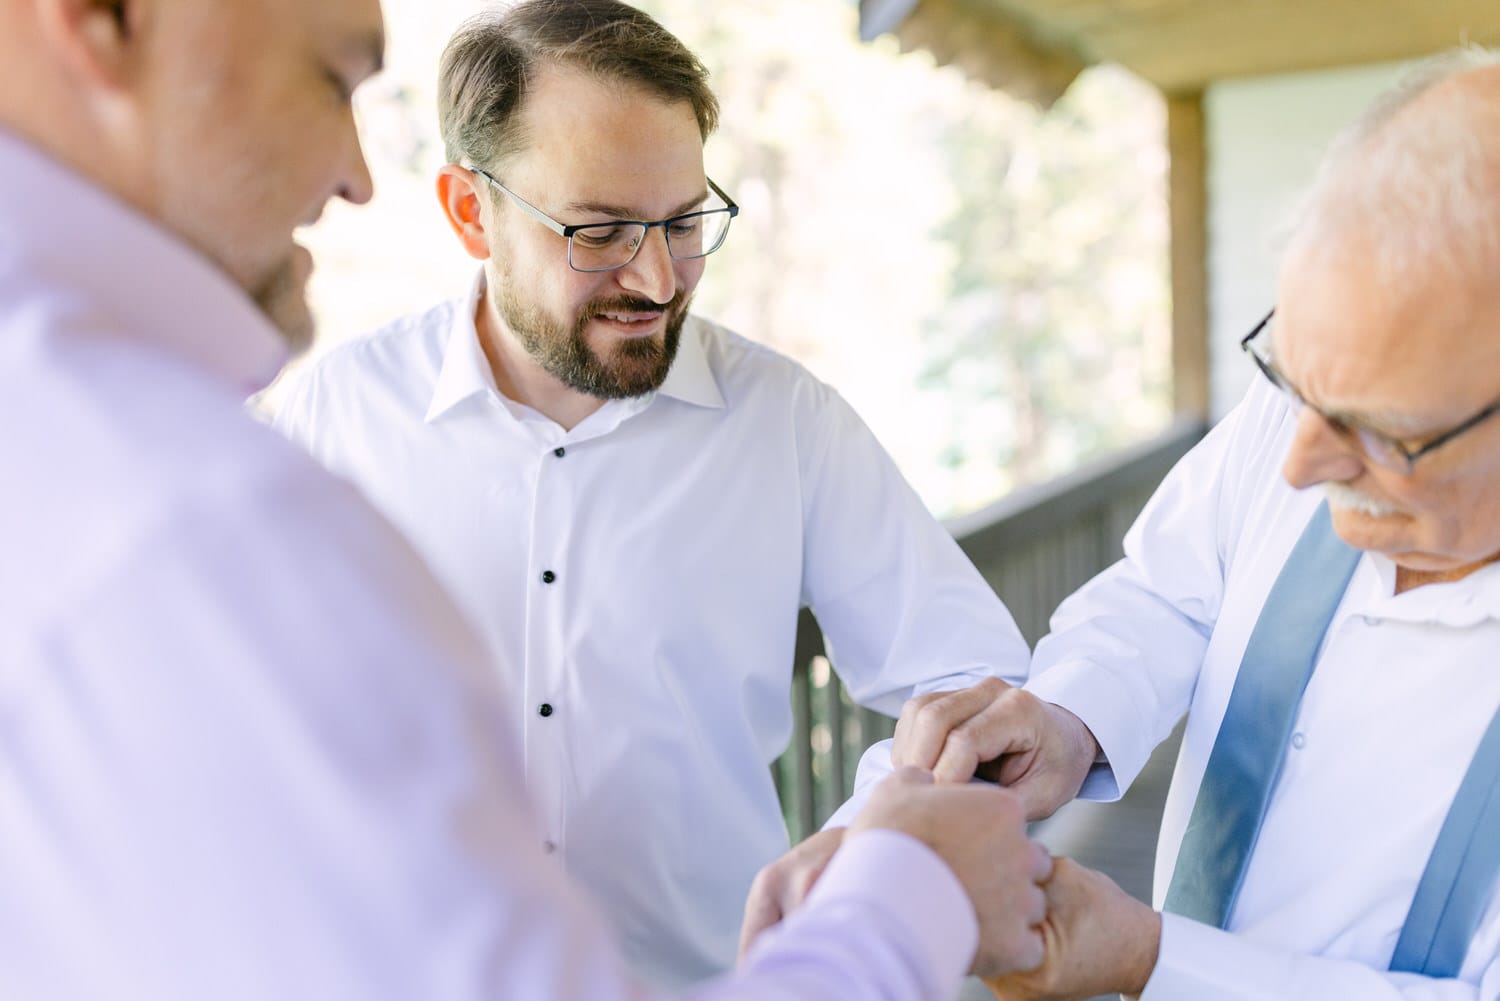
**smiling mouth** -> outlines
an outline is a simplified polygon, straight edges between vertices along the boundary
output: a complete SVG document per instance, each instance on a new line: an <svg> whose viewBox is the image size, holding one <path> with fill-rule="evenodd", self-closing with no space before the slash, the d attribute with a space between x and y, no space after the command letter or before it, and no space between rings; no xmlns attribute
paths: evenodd
<svg viewBox="0 0 1500 1001"><path fill-rule="evenodd" d="M642 312L624 311L607 311L596 314L595 319L605 321L624 333L642 335L649 333L654 329L658 321L665 315L663 311Z"/></svg>

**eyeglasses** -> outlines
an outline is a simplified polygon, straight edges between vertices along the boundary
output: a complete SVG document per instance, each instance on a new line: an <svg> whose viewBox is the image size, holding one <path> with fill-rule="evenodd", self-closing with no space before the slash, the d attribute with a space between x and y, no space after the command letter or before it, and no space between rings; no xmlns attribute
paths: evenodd
<svg viewBox="0 0 1500 1001"><path fill-rule="evenodd" d="M484 178L516 203L523 211L569 241L569 264L574 270L587 273L605 272L622 268L631 262L645 241L650 229L660 227L665 235L670 256L678 260L698 259L713 253L723 244L732 220L740 209L710 178L707 187L723 202L723 206L684 214L655 222L621 220L579 225L562 224L519 196L483 169L470 167L471 172Z"/></svg>
<svg viewBox="0 0 1500 1001"><path fill-rule="evenodd" d="M1310 404L1271 360L1271 333L1274 308L1240 343L1241 348L1252 358L1264 376L1290 398L1295 408L1312 410L1336 433L1359 446L1367 457L1379 465L1404 475L1410 474L1417 459L1433 451L1473 428L1500 411L1499 400L1452 428L1428 439L1416 448L1398 438L1348 419L1332 416Z"/></svg>

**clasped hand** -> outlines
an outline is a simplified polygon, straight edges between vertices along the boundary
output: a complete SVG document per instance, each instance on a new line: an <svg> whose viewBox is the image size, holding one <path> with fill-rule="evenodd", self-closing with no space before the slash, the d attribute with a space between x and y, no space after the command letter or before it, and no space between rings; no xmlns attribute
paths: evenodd
<svg viewBox="0 0 1500 1001"><path fill-rule="evenodd" d="M1093 736L1076 716L994 678L967 690L921 696L908 702L898 722L891 755L898 772L880 784L849 832L837 827L817 833L759 872L748 898L741 938L742 954L757 935L799 906L844 840L874 826L900 830L926 842L950 865L968 892L980 924L980 943L973 969L1002 1001L1064 1001L1110 991L1138 993L1155 962L1160 918L1103 875L1064 859L1053 860L1025 835L1024 822L1048 816L1075 796L1099 750ZM999 782L1006 790L965 783L976 774Z"/></svg>

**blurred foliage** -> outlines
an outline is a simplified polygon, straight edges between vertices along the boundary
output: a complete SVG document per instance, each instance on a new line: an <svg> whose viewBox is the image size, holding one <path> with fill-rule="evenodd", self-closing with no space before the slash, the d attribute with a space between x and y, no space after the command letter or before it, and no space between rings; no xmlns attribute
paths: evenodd
<svg viewBox="0 0 1500 1001"><path fill-rule="evenodd" d="M801 359L854 402L934 510L945 515L980 506L1018 484L1046 479L1090 457L1157 431L1170 415L1170 355L1164 107L1156 91L1114 66L1090 69L1048 113L936 66L926 53L900 54L892 38L860 43L855 5L847 0L640 0L706 60L723 106L722 128L708 147L709 171L746 206L730 242L710 266L698 299L698 310Z"/></svg>
<svg viewBox="0 0 1500 1001"><path fill-rule="evenodd" d="M721 129L707 147L708 171L744 208L726 245L711 261L696 300L697 311L798 358L844 394L865 418L933 510L945 516L980 506L1019 484L1038 481L1159 429L1168 417L1170 392L1164 110L1156 91L1115 67L1090 69L1047 114L935 64L925 53L901 54L890 37L861 44L851 0L638 0L705 59L723 108ZM431 177L442 160L432 105L437 54L451 29L479 0L385 0L392 46L387 71L360 101L379 198L367 210L334 209L314 240L321 265L313 293L331 343L461 290L472 264L452 245L431 195Z"/></svg>

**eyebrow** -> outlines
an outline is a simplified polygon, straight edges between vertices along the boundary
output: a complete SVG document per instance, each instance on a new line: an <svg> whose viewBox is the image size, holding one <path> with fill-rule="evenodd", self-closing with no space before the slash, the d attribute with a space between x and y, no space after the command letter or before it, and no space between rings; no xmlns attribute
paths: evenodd
<svg viewBox="0 0 1500 1001"><path fill-rule="evenodd" d="M1435 433L1430 419L1415 418L1410 415L1387 411L1363 412L1330 410L1324 411L1329 416L1351 426L1362 427L1398 439L1412 439Z"/></svg>
<svg viewBox="0 0 1500 1001"><path fill-rule="evenodd" d="M612 217L619 221L642 221L635 210L618 205L596 202L572 202L565 207L565 211L581 213L596 213ZM682 203L667 214L663 219L670 219L687 213L706 202L710 194L706 187L703 193Z"/></svg>
<svg viewBox="0 0 1500 1001"><path fill-rule="evenodd" d="M1417 438L1434 433L1431 420L1389 410L1364 411L1327 408L1308 400L1314 406L1327 417L1349 426L1362 428L1400 440ZM1272 365L1280 369L1275 350L1275 336L1270 339L1267 355ZM1293 383L1299 396L1304 393L1301 387ZM1283 378L1290 378L1283 373Z"/></svg>

